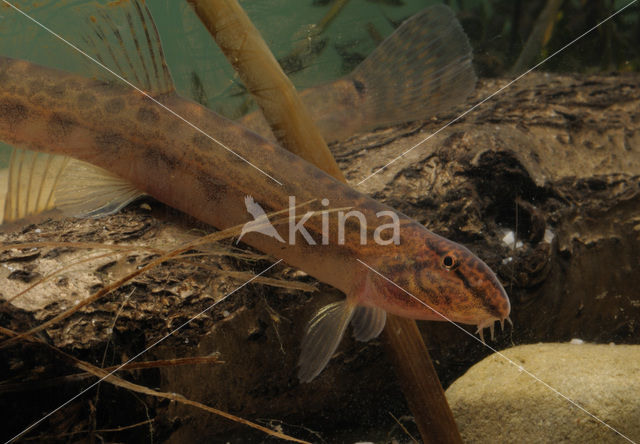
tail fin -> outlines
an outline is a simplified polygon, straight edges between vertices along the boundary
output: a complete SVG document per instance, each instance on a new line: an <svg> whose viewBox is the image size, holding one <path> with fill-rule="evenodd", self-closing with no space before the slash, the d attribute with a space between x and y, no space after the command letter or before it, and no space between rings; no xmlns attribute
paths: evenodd
<svg viewBox="0 0 640 444"><path fill-rule="evenodd" d="M459 103L468 97L475 87L476 77L471 63L472 51L467 38L452 10L444 5L434 5L408 19L347 77L362 87L366 96L365 105L365 121L369 129L378 126L428 118Z"/></svg>

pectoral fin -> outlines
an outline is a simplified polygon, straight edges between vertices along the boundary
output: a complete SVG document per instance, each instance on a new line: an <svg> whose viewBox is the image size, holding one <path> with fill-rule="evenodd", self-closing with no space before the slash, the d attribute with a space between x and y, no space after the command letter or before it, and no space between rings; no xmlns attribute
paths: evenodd
<svg viewBox="0 0 640 444"><path fill-rule="evenodd" d="M353 335L356 340L364 342L378 337L384 328L386 321L386 312L378 307L361 306L357 306L354 313L352 321L353 331Z"/></svg>
<svg viewBox="0 0 640 444"><path fill-rule="evenodd" d="M352 317L356 307L346 300L324 306L309 322L307 332L302 344L302 352L298 363L299 369L298 376L301 382L308 382L315 378L325 367L339 344Z"/></svg>
<svg viewBox="0 0 640 444"><path fill-rule="evenodd" d="M143 194L130 183L101 168L68 157L14 148L9 165L4 205L0 219L0 223L16 222L56 209L66 215L95 217L110 214L120 209Z"/></svg>

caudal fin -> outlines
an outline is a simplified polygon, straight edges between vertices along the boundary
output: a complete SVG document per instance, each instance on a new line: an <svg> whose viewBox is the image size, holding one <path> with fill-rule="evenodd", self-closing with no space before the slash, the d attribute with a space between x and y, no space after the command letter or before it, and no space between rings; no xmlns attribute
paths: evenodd
<svg viewBox="0 0 640 444"><path fill-rule="evenodd" d="M471 62L472 51L467 38L452 10L443 4L432 6L408 19L390 36L385 40L347 77L360 86L366 96L364 118L367 128L359 128L363 130L384 125L429 118L460 103L468 97L475 88L476 78Z"/></svg>

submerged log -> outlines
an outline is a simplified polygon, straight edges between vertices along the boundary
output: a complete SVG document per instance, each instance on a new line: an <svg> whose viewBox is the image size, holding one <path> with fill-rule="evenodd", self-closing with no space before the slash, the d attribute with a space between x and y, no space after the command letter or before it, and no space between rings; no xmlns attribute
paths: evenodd
<svg viewBox="0 0 640 444"><path fill-rule="evenodd" d="M365 134L331 147L351 184L425 224L433 231L469 246L497 272L512 300L513 330L498 334L492 348L543 341L564 342L576 337L593 342L639 343L640 302L636 291L640 283L640 81L638 75L575 76L531 74L450 126L431 136L459 113L507 83L500 80L485 80L469 103L445 117ZM181 395L308 440L333 442L407 437L390 413L410 432L416 432L378 339L365 344L346 339L325 371L310 384L298 384L294 369L305 324L317 308L341 296L321 283L316 293L253 284L243 288L141 357L146 360L219 354L224 364L173 366L121 374L139 384ZM168 262L45 331L41 338L93 364L108 366L124 362L243 283L244 278L219 271L261 271L270 263L262 259L215 256ZM103 384L52 416L30 433L48 439L68 432L78 439L96 435L120 441L143 441L152 433L157 441L180 442L199 439L260 443L264 435L192 408L133 394ZM52 221L2 235L1 242L54 241L129 244L169 248L211 229L149 200L105 219ZM3 400L7 438L79 392L89 381L65 376L77 372L40 345L24 342L1 350L0 396ZM157 255L151 250L131 250L118 257L108 256L77 264L2 307L1 326L21 332L48 319ZM78 260L92 250L51 246L0 252L0 297L7 299L55 269ZM447 385L490 351L472 337L474 328L438 322L420 322L442 383ZM304 273L282 266L268 275L301 284L315 285ZM360 185L360 181L410 148L408 153ZM116 431L104 431L138 423L143 425Z"/></svg>

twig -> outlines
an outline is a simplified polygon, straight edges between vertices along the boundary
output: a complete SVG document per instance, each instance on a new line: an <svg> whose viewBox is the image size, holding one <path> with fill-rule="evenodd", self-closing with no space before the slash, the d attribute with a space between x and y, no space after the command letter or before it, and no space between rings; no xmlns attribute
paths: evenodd
<svg viewBox="0 0 640 444"><path fill-rule="evenodd" d="M287 77L257 30L236 0L187 0L192 6L199 17L234 68L261 109L274 134L283 147L313 163L336 177L343 176L319 131L312 121L310 114L303 105L293 85Z"/></svg>
<svg viewBox="0 0 640 444"><path fill-rule="evenodd" d="M54 346L26 334L19 334L3 327L2 329L5 333L15 338L19 337L30 342L36 342L45 345L76 367L116 386L147 395L171 400L185 405L189 405L261 431L272 436L289 441L305 444L310 444L310 443L264 427L247 420L223 411L189 399L180 394L174 393L162 392L130 382L116 376L106 369L102 369L66 353ZM21 434L13 438L13 441L23 435ZM24 433L30 429L25 429Z"/></svg>

